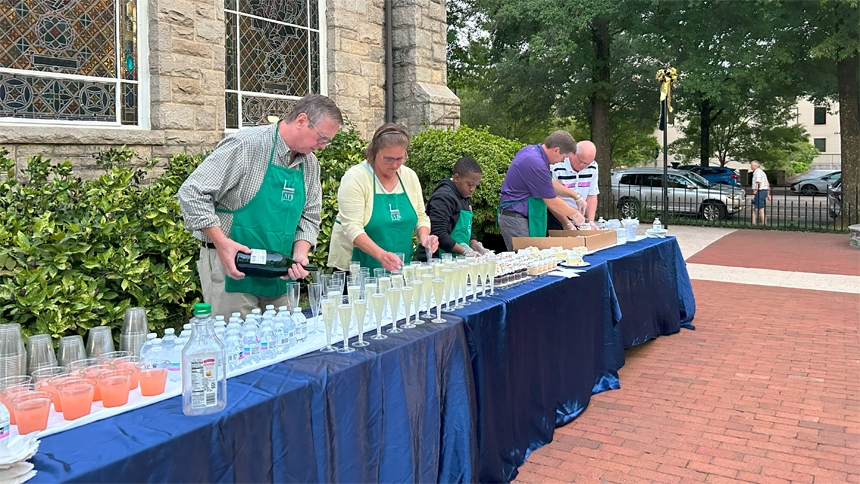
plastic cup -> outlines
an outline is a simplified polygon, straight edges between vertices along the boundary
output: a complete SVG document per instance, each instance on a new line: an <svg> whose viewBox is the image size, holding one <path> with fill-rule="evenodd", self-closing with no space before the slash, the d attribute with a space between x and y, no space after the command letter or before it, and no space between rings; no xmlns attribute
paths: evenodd
<svg viewBox="0 0 860 484"><path fill-rule="evenodd" d="M33 391L33 385L30 381L25 383L15 384L6 386L0 393L0 400L8 409L10 417L10 424L14 425L17 423L16 414L12 405L11 400L14 397L21 394L28 393Z"/></svg>
<svg viewBox="0 0 860 484"><path fill-rule="evenodd" d="M167 368L170 362L166 360L161 361L151 361L138 363L139 381L141 396L153 396L158 395L164 392L167 378Z"/></svg>
<svg viewBox="0 0 860 484"><path fill-rule="evenodd" d="M108 360L112 360L124 357L131 356L131 352L127 351L114 351L107 353L103 354L97 357L98 360L103 362Z"/></svg>
<svg viewBox="0 0 860 484"><path fill-rule="evenodd" d="M82 378L96 380L100 374L110 371L113 369L112 365L104 363L97 363L97 364L79 369L79 374ZM102 398L99 385L97 385L94 390L93 401L100 401Z"/></svg>
<svg viewBox="0 0 860 484"><path fill-rule="evenodd" d="M138 387L139 381L139 374L137 366L140 363L144 361L142 357L138 356L128 356L126 357L118 358L110 361L115 369L127 369L133 371L129 384L129 389L133 390Z"/></svg>
<svg viewBox="0 0 860 484"><path fill-rule="evenodd" d="M121 330L121 334L129 335L136 334L144 334L149 333L146 313L144 308L140 307L133 307L131 308L127 308L124 314L123 323Z"/></svg>
<svg viewBox="0 0 860 484"><path fill-rule="evenodd" d="M57 351L58 366L67 366L74 361L87 358L83 339L80 335L61 337Z"/></svg>
<svg viewBox="0 0 860 484"><path fill-rule="evenodd" d="M10 400L17 420L18 433L22 435L46 429L52 400L53 393L49 391L34 391L16 395Z"/></svg>
<svg viewBox="0 0 860 484"><path fill-rule="evenodd" d="M54 351L51 336L46 334L38 334L30 337L27 342L27 351L29 359L29 370L31 373L35 370L45 367L52 367L57 365L57 360Z"/></svg>
<svg viewBox="0 0 860 484"><path fill-rule="evenodd" d="M86 347L87 355L90 357L98 357L104 354L114 352L115 348L110 326L97 326L89 329Z"/></svg>
<svg viewBox="0 0 860 484"><path fill-rule="evenodd" d="M108 408L122 406L128 402L129 390L129 382L135 370L125 369L113 370L100 373L97 378L98 384L104 407Z"/></svg>
<svg viewBox="0 0 860 484"><path fill-rule="evenodd" d="M72 374L67 372L50 378L48 380L40 382L36 385L37 389L53 392L53 399L54 407L56 412L63 412L62 401L58 387L59 385L65 382L75 380L80 380L80 375Z"/></svg>
<svg viewBox="0 0 860 484"><path fill-rule="evenodd" d="M93 379L79 378L75 378L57 385L57 389L60 394L63 410L63 415L65 420L73 420L88 415L91 411L93 400L93 396L97 383Z"/></svg>

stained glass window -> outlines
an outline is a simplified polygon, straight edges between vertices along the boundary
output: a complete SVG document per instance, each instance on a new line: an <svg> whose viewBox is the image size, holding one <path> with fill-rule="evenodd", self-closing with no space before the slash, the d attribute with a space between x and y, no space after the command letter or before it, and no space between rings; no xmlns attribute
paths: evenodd
<svg viewBox="0 0 860 484"><path fill-rule="evenodd" d="M226 46L226 90L225 99L227 128L238 128L266 123L267 115L284 116L295 101L308 94L320 92L320 40L318 0L225 0Z"/></svg>
<svg viewBox="0 0 860 484"><path fill-rule="evenodd" d="M84 121L131 125L138 124L139 107L137 29L137 0L5 0L0 3L0 118L63 121Z"/></svg>

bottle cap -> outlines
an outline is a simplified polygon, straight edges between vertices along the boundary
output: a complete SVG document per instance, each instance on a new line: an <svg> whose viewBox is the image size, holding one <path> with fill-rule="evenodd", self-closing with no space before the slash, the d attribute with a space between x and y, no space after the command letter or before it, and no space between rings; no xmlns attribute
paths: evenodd
<svg viewBox="0 0 860 484"><path fill-rule="evenodd" d="M164 331L164 336L176 334L174 328L166 328Z"/></svg>
<svg viewBox="0 0 860 484"><path fill-rule="evenodd" d="M211 305L206 303L194 303L192 314L195 316L207 315L211 314Z"/></svg>
<svg viewBox="0 0 860 484"><path fill-rule="evenodd" d="M148 333L147 335L147 339L150 340L157 338L157 334L155 333Z"/></svg>
<svg viewBox="0 0 860 484"><path fill-rule="evenodd" d="M274 310L275 305L266 305L265 308L267 311L270 310Z"/></svg>
<svg viewBox="0 0 860 484"><path fill-rule="evenodd" d="M287 311L287 306L280 306L279 309L279 311Z"/></svg>

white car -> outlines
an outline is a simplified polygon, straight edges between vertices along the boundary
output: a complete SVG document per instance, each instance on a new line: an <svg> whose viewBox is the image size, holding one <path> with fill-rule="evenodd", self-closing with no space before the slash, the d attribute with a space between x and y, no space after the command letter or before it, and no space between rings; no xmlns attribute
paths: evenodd
<svg viewBox="0 0 860 484"><path fill-rule="evenodd" d="M697 214L710 221L722 219L743 209L746 195L742 188L721 184L713 184L697 174L686 170L668 169L668 208L671 213ZM614 173L612 177L613 190L619 212L624 217L638 217L643 208L649 212L661 212L663 206L662 169L648 168L636 168Z"/></svg>

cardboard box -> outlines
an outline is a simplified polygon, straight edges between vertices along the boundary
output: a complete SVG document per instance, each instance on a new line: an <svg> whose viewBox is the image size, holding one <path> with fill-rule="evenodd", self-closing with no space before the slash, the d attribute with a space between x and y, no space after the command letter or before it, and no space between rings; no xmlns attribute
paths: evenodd
<svg viewBox="0 0 860 484"><path fill-rule="evenodd" d="M514 250L530 247L535 247L539 249L548 249L554 247L561 247L565 249L569 249L580 246L585 246L591 251L610 246L615 245L617 241L617 232L610 230L576 231L553 230L549 231L550 237L513 237L512 242Z"/></svg>

